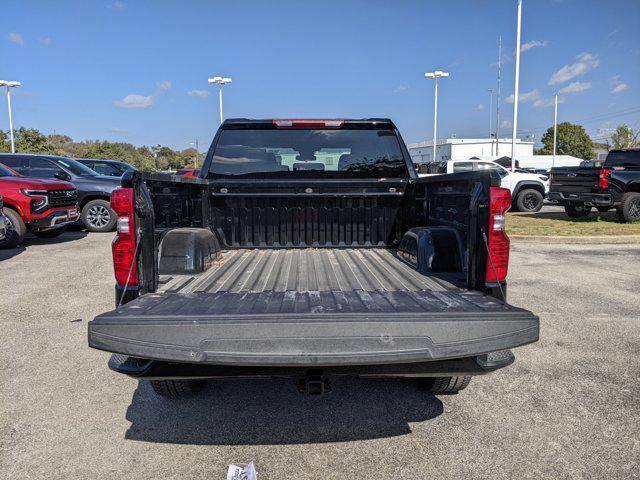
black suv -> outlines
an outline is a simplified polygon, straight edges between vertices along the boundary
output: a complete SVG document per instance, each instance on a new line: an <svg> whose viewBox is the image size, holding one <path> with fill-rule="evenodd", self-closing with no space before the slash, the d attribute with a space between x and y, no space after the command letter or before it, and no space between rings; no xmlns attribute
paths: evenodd
<svg viewBox="0 0 640 480"><path fill-rule="evenodd" d="M128 171L137 171L137 169L124 161L101 159L77 158L74 159L101 175L116 177L120 177Z"/></svg>
<svg viewBox="0 0 640 480"><path fill-rule="evenodd" d="M74 159L60 156L33 154L0 154L0 162L15 170L23 176L39 178L57 179L72 182L78 190L78 201L81 212L80 220L89 231L98 232L106 232L114 230L116 223L116 216L110 206L110 195L112 191L120 186L120 178L100 175Z"/></svg>

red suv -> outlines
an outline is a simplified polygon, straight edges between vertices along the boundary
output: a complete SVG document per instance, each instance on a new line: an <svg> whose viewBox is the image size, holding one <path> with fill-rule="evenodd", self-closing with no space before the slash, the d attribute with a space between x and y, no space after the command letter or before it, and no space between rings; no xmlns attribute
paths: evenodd
<svg viewBox="0 0 640 480"><path fill-rule="evenodd" d="M27 230L40 237L52 238L57 236L65 230L67 225L77 220L79 216L77 196L77 191L74 184L64 181L30 178L22 176L0 163L0 194L3 199L4 213L7 218L6 225L6 238L0 242L0 247L15 247L21 243Z"/></svg>

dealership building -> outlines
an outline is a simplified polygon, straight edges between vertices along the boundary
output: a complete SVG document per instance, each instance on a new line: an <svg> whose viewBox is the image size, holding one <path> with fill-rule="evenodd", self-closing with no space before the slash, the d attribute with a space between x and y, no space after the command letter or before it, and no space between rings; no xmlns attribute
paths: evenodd
<svg viewBox="0 0 640 480"><path fill-rule="evenodd" d="M436 156L435 161L443 161L465 159L476 157L480 158L485 157L500 157L505 155L510 156L511 152L512 142L510 138L501 138L497 143L495 139L483 138L448 138L436 140ZM420 164L431 163L433 160L433 141L426 141L407 145L409 152L414 163ZM534 141L524 141L520 139L516 139L515 150L516 159L520 156L533 156Z"/></svg>

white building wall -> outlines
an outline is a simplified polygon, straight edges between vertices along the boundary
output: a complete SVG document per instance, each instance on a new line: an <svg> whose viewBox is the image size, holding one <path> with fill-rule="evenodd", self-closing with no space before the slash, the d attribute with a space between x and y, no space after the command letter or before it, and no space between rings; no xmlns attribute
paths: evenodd
<svg viewBox="0 0 640 480"><path fill-rule="evenodd" d="M451 138L453 139L439 140L436 146L436 161L458 160L467 159L474 157L487 157L496 155L496 141L491 142L489 139L465 139ZM409 144L408 147L411 157L415 163L430 163L432 160L432 147L431 142L422 142L415 144ZM529 156L533 155L533 142L528 142L516 140L516 157L521 156ZM498 152L500 156L511 156L511 139L501 139Z"/></svg>

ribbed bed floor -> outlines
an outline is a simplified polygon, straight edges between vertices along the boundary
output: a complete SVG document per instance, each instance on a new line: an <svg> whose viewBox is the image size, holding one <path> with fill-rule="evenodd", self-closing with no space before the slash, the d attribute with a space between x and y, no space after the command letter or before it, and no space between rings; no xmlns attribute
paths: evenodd
<svg viewBox="0 0 640 480"><path fill-rule="evenodd" d="M393 250L381 249L276 249L254 250L242 249L225 252L220 260L200 275L161 275L158 291L172 293L261 292L268 291L277 292L340 291L344 292L363 291L449 291L458 289L454 284L442 278L424 276L398 258Z"/></svg>

